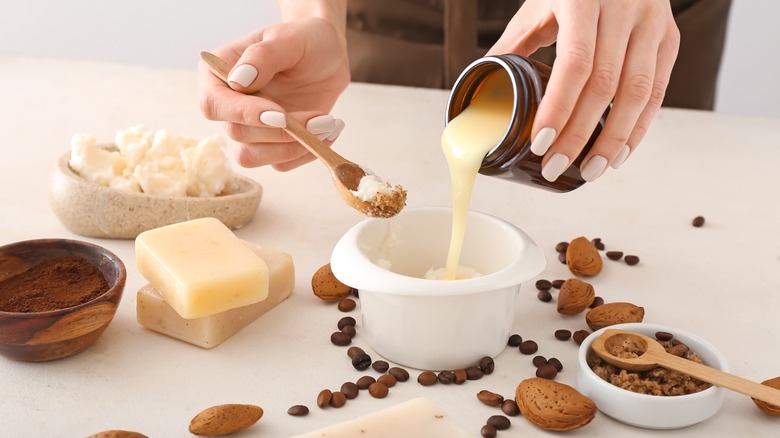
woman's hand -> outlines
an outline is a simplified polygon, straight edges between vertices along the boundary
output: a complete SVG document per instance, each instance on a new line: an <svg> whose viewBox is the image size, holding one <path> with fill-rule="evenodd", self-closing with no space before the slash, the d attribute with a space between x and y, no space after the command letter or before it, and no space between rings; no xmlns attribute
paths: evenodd
<svg viewBox="0 0 780 438"><path fill-rule="evenodd" d="M322 18L306 17L261 29L212 52L234 67L228 77L228 86L210 72L202 61L199 66L199 85L201 110L208 119L225 121L227 135L240 144L235 157L240 166L251 167L271 165L278 170L290 170L314 159L308 151L280 128L285 126L283 111L305 125L309 130L328 143L332 143L344 127L344 123L328 114L339 96L349 83L350 77L343 30ZM250 95L261 90L268 99Z"/></svg>
<svg viewBox="0 0 780 438"><path fill-rule="evenodd" d="M579 155L609 104L613 102L605 127L583 162L580 170L585 181L593 181L605 171L608 165L618 168L642 140L662 102L677 54L680 38L668 0L527 0L514 17L500 39L491 49L489 54L513 53L528 56L539 48L557 42L556 59L547 88L536 115L532 131L532 152L543 156L543 176L553 182Z"/></svg>

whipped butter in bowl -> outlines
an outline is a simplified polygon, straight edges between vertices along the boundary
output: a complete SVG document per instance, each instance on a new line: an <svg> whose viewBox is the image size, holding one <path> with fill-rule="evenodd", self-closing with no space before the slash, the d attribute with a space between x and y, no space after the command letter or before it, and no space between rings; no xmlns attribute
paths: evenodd
<svg viewBox="0 0 780 438"><path fill-rule="evenodd" d="M49 197L51 208L63 224L74 233L90 237L133 239L143 231L200 217L215 217L231 228L238 228L249 222L256 211L262 195L262 187L255 181L233 173L223 151L224 143L220 137L208 137L199 141L164 130L150 131L140 126L117 132L113 145L97 145L94 137L82 134L73 135L70 152L60 157L51 182Z"/></svg>

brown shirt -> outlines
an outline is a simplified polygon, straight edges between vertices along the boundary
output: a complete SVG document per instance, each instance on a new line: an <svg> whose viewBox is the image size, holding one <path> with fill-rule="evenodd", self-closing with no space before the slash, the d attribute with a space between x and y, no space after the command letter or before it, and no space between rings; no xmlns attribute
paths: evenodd
<svg viewBox="0 0 780 438"><path fill-rule="evenodd" d="M521 4L523 0L350 0L347 21L348 50L353 81L437 88L450 88L461 71L473 60L484 55L500 36L506 26ZM671 0L674 16L681 33L681 47L664 102L666 106L706 109L712 109L717 79L725 37L727 19L731 0ZM555 45L538 50L532 57L549 64L554 63Z"/></svg>

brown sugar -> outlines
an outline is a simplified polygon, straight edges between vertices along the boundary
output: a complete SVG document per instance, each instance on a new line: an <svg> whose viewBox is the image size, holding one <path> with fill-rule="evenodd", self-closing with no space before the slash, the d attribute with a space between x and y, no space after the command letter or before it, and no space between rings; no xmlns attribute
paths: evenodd
<svg viewBox="0 0 780 438"><path fill-rule="evenodd" d="M588 365L602 379L620 388L642 394L666 396L682 395L695 393L709 388L711 384L694 378L683 373L659 367L644 372L631 372L607 363L594 354L587 359ZM631 345L624 345L624 351L612 351L617 357L637 357L636 351L631 351ZM697 353L686 350L679 356L698 363L704 363ZM679 349L678 345L683 345L672 341L659 341L669 353Z"/></svg>
<svg viewBox="0 0 780 438"><path fill-rule="evenodd" d="M20 313L40 312L68 308L91 301L104 293L109 289L109 285L98 268L81 256L67 256L46 261L32 267L25 271L10 277L0 282L0 311Z"/></svg>

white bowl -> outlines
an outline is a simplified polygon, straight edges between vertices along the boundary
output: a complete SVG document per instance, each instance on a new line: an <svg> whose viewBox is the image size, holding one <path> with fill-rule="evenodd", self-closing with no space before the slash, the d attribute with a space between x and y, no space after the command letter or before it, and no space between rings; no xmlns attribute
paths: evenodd
<svg viewBox="0 0 780 438"><path fill-rule="evenodd" d="M82 178L69 167L70 152L60 157L51 179L49 198L50 205L57 218L71 231L82 236L104 238L134 239L141 232L166 225L203 217L215 217L232 229L240 228L250 221L258 208L262 195L262 185L244 176L236 175L234 183L223 195L210 197L160 196L114 189Z"/></svg>
<svg viewBox="0 0 780 438"><path fill-rule="evenodd" d="M484 356L495 356L503 350L513 326L516 300L521 283L539 274L547 263L539 247L520 229L498 218L479 212L470 211L460 265L473 268L483 276L461 280L434 280L422 278L428 269L445 267L450 240L452 213L450 208L408 208L392 219L367 219L350 229L338 242L332 254L331 266L335 276L345 283L359 290L363 325L361 333L377 353L398 364L425 370L457 369L473 365ZM390 270L380 267L388 262L391 266Z"/></svg>
<svg viewBox="0 0 780 438"><path fill-rule="evenodd" d="M634 426L651 429L674 429L686 427L699 423L713 416L722 406L725 396L726 389L715 386L694 394L674 396L657 396L637 393L617 387L605 381L596 375L587 364L587 357L594 354L591 349L592 342L606 329L624 329L644 334L654 338L656 332L661 331L670 333L689 347L691 351L696 352L706 365L728 372L728 365L726 359L713 345L686 331L661 325L645 323L629 323L615 325L599 330L588 336L578 350L578 386L580 391L594 401L601 412L621 422Z"/></svg>

